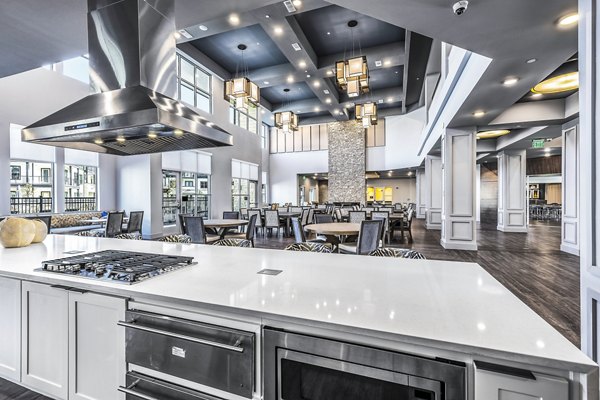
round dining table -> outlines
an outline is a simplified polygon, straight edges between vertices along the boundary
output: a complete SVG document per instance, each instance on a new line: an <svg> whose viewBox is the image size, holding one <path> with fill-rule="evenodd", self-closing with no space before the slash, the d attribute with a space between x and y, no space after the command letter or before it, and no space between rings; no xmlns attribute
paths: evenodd
<svg viewBox="0 0 600 400"><path fill-rule="evenodd" d="M223 239L231 228L248 225L249 221L241 219L207 219L203 221L205 228L213 229L217 231L221 239Z"/></svg>
<svg viewBox="0 0 600 400"><path fill-rule="evenodd" d="M305 226L304 230L315 233L317 235L325 236L326 242L331 243L334 247L335 250L341 242L340 237L352 236L359 235L361 224L357 223L335 222L331 223L310 224Z"/></svg>

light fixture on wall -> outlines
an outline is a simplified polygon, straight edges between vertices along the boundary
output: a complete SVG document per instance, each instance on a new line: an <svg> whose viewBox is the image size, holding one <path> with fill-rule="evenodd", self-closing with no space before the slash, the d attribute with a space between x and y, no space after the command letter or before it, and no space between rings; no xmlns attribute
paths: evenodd
<svg viewBox="0 0 600 400"><path fill-rule="evenodd" d="M377 109L377 105L374 101L362 104L356 104L355 109L355 119L360 122L362 122L363 127L367 128L371 126L377 125L378 120Z"/></svg>
<svg viewBox="0 0 600 400"><path fill-rule="evenodd" d="M253 106L258 106L260 102L260 88L247 77L248 69L244 59L244 52L247 48L247 46L241 43L238 48L241 52L241 65L239 62L236 68L236 74L234 78L225 82L225 100L229 101L236 109L240 109L247 110L251 104Z"/></svg>
<svg viewBox="0 0 600 400"><path fill-rule="evenodd" d="M285 133L289 133L298 130L298 115L291 111L284 111L275 113L275 126L280 129ZM290 89L284 89L285 97L284 107L291 107L289 100L289 95Z"/></svg>
<svg viewBox="0 0 600 400"><path fill-rule="evenodd" d="M349 97L356 97L369 91L369 74L367 60L366 56L361 55L357 56L354 55L354 28L358 25L357 21L353 20L348 22L348 27L350 28L352 40L352 56L347 59L344 51L344 59L336 62L335 65L336 81L339 87L346 92ZM361 53L360 42L359 40L359 54Z"/></svg>

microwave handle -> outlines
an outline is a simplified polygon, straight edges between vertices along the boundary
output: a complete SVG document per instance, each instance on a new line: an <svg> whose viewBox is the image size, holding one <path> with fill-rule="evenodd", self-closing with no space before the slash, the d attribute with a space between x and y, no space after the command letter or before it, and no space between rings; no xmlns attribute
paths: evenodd
<svg viewBox="0 0 600 400"><path fill-rule="evenodd" d="M229 345L185 335L183 335L167 331L146 326L138 324L132 322L118 321L118 325L128 328L135 329L167 336L188 341L220 348L227 350L241 353L245 351L243 347Z"/></svg>
<svg viewBox="0 0 600 400"><path fill-rule="evenodd" d="M127 387L119 386L117 390L126 394L134 396L144 400L159 400L158 398L146 395L131 389L131 388ZM136 385L131 385L134 386Z"/></svg>

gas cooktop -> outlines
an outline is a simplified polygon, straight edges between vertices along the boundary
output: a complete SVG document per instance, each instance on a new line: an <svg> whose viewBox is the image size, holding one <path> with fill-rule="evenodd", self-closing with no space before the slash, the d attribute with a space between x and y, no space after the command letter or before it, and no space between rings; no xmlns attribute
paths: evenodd
<svg viewBox="0 0 600 400"><path fill-rule="evenodd" d="M75 256L46 261L42 262L42 267L35 271L63 274L85 278L128 284L138 283L147 279L194 264L193 257L188 257L114 250L107 250L103 251L83 254Z"/></svg>

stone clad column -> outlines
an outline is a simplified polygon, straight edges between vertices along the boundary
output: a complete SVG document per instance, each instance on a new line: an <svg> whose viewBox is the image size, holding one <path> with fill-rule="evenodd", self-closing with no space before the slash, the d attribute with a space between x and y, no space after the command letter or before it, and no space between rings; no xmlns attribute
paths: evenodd
<svg viewBox="0 0 600 400"><path fill-rule="evenodd" d="M562 141L562 209L561 232L561 250L575 255L579 256L580 232L580 223L579 219L580 207L580 184L579 186L580 175L579 127L578 121L573 121L563 126Z"/></svg>
<svg viewBox="0 0 600 400"><path fill-rule="evenodd" d="M441 244L445 249L477 250L476 223L476 179L475 175L476 155L476 147L475 128L447 129L442 139L442 161L443 165L442 196L442 223Z"/></svg>
<svg viewBox="0 0 600 400"><path fill-rule="evenodd" d="M427 203L426 204L427 183L425 177L425 168L418 168L416 171L416 214L416 218L421 219L426 219Z"/></svg>
<svg viewBox="0 0 600 400"><path fill-rule="evenodd" d="M328 123L329 178L328 180L329 202L352 202L365 203L366 195L366 182L365 178L366 160L365 137L365 130L357 121L341 121Z"/></svg>
<svg viewBox="0 0 600 400"><path fill-rule="evenodd" d="M499 153L498 160L498 217L497 230L505 232L527 232L528 207L526 189L526 150L515 150L513 151L503 151Z"/></svg>
<svg viewBox="0 0 600 400"><path fill-rule="evenodd" d="M442 203L442 161L440 156L430 156L425 157L425 180L426 212L426 229L441 230Z"/></svg>

